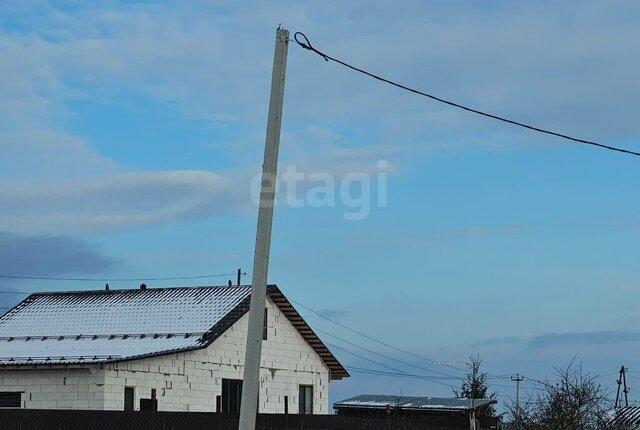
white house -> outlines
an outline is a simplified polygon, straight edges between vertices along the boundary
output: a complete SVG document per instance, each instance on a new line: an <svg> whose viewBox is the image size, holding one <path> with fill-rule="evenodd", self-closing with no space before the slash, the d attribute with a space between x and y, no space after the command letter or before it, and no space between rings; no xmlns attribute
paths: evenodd
<svg viewBox="0 0 640 430"><path fill-rule="evenodd" d="M185 411L238 412L240 403L250 292L249 286L231 287L203 287L40 293L32 294L0 318L0 407L42 408L55 409L139 410L141 402L146 406L151 398L156 397L158 411ZM269 286L260 380L259 413L302 413L327 414L329 382L350 376L347 372L301 317L277 286Z"/></svg>

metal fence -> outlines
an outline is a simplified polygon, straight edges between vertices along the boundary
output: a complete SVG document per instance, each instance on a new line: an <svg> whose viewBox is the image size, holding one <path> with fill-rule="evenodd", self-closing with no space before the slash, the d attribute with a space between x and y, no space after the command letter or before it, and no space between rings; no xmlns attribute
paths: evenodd
<svg viewBox="0 0 640 430"><path fill-rule="evenodd" d="M233 415L189 412L140 412L114 411L5 409L0 411L0 429L23 430L171 430L236 430L238 425L238 417ZM259 414L257 422L258 429L265 430L456 430L449 427L438 427L419 422L415 419L395 416L385 417L347 417L332 415L279 415Z"/></svg>

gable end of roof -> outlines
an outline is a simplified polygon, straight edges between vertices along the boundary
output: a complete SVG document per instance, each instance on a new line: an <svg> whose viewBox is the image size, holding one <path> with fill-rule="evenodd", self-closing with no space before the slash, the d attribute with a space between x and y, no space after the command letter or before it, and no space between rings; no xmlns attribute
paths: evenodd
<svg viewBox="0 0 640 430"><path fill-rule="evenodd" d="M270 285L268 288L268 295L271 299L280 309L305 340L313 349L323 361L330 371L330 380L340 380L350 376L348 372L306 322L276 285Z"/></svg>

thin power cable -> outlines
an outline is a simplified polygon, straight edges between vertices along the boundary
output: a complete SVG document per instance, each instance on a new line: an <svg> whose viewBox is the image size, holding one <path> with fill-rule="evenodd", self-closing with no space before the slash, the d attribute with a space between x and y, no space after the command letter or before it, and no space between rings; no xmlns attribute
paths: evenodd
<svg viewBox="0 0 640 430"><path fill-rule="evenodd" d="M349 371L352 371L357 373L361 373L379 376L388 376L401 378L416 379L423 379L426 378L422 375L417 375L405 373L397 373L372 369L363 368L352 366L346 366ZM501 393L496 393L498 396L503 397L512 398L512 396ZM497 385L505 388L511 388L513 387L502 385ZM523 390L529 390L531 389L523 388Z"/></svg>
<svg viewBox="0 0 640 430"><path fill-rule="evenodd" d="M401 373L409 375L401 370L372 359L359 354L354 352L350 350L328 342L325 342L325 344L333 348L347 353L356 357L367 361L382 367Z"/></svg>
<svg viewBox="0 0 640 430"><path fill-rule="evenodd" d="M352 366L346 366L346 369L350 372L354 372L377 376L388 376L400 378L415 379L417 377L406 374L387 372L385 372L374 370L357 368Z"/></svg>
<svg viewBox="0 0 640 430"><path fill-rule="evenodd" d="M415 375L409 374L388 372L371 369L360 368L352 366L346 366L347 370L351 372L371 375L374 376L380 376L396 378L411 379L417 379L422 380L425 378L420 375ZM498 392L495 392L496 396L509 399L514 400L513 396ZM446 384L433 380L429 380L429 381L438 383L447 386L448 388L452 388ZM502 387L511 388L513 387L503 386Z"/></svg>
<svg viewBox="0 0 640 430"><path fill-rule="evenodd" d="M229 273L227 274L215 274L191 276L167 277L162 277L154 278L150 277L128 278L76 278L54 277L23 276L0 274L0 278L7 279L40 280L55 281L74 281L97 282L116 282L139 281L162 281L177 280L200 279L219 277L233 276L237 273Z"/></svg>
<svg viewBox="0 0 640 430"><path fill-rule="evenodd" d="M406 373L400 373L387 371L383 371L372 369L361 368L347 365L346 368L350 371L354 371L373 375L390 376L395 376L404 378L415 379L426 379L430 381L435 379L446 380L456 379L458 378L437 377L433 377L425 375L414 374Z"/></svg>
<svg viewBox="0 0 640 430"><path fill-rule="evenodd" d="M425 356L421 356L408 351L386 343L366 334L351 328L318 312L295 300L289 298L290 301L307 310L322 318L327 320L343 328L367 339L387 347L422 360L430 363L431 365L437 361ZM446 363L442 363L444 366L460 371L466 372L466 370Z"/></svg>
<svg viewBox="0 0 640 430"><path fill-rule="evenodd" d="M316 327L310 326L315 331L331 337L347 344L358 348L381 357L404 365L422 370L442 376L459 380L464 379L460 376L456 376L430 369L388 356L362 346L345 339L339 337L326 331L319 329Z"/></svg>
<svg viewBox="0 0 640 430"><path fill-rule="evenodd" d="M368 361L377 365L397 372L406 376L412 376L412 375L399 369L393 367L369 358L361 355L342 347L326 342L325 343L329 346L335 349L337 349L359 358ZM433 379L434 377L423 376L419 376L419 378L445 386L450 387L450 385L437 380Z"/></svg>
<svg viewBox="0 0 640 430"><path fill-rule="evenodd" d="M573 137L565 134L534 126L493 114L482 111L463 105L411 88L367 71L352 65L329 55L313 47L311 43L305 34L297 31L294 35L294 40L303 48L317 54L325 59L325 61L332 61L350 69L380 81L391 85L409 92L423 96L444 104L486 117L520 127L541 133L580 143L594 146L631 155L640 156L640 152L637 152L607 145L593 141Z"/></svg>
<svg viewBox="0 0 640 430"><path fill-rule="evenodd" d="M404 372L400 373L396 373L392 372L379 370L356 367L347 365L346 368L350 371L354 371L358 373L365 373L373 375L384 376L390 376L403 378L416 379L427 380L433 382L438 382L437 378L441 380L448 379L444 377L436 377L425 375L420 375L412 374ZM512 386L497 384L491 384L491 387L498 387L510 389L514 389ZM524 388L523 386L523 390L538 390L535 387L531 388ZM454 377L453 379L459 379Z"/></svg>
<svg viewBox="0 0 640 430"><path fill-rule="evenodd" d="M325 344L337 349L348 353L352 355L365 360L400 373L395 375L401 375L404 377L414 377L435 382L439 379L455 380L459 381L465 379L463 378L445 374L441 374L444 376L417 375L406 372L387 365L356 353L350 350L325 341ZM513 387L509 385L491 383L490 387L498 387L512 389ZM363 348L368 351L379 355L385 358L394 359L367 349ZM388 373L390 372L371 370L375 372ZM326 332L322 332L334 337L334 336ZM408 364L398 360L394 360L401 362L399 363ZM359 345L351 344L355 347ZM538 388L529 388L535 390ZM342 339L335 337L341 341ZM354 366L346 366L350 368ZM425 370L429 369L419 368Z"/></svg>

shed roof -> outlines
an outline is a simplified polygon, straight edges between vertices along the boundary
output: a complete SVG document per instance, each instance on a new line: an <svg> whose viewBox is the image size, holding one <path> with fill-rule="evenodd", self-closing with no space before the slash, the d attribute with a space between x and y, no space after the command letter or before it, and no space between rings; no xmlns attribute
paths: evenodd
<svg viewBox="0 0 640 430"><path fill-rule="evenodd" d="M490 399L475 399L449 398L419 397L399 396L377 395L360 395L355 397L334 403L334 409L386 409L387 407L408 410L416 410L461 411L478 409L488 405L498 403L494 400Z"/></svg>
<svg viewBox="0 0 640 430"><path fill-rule="evenodd" d="M613 424L613 427L618 426L622 428L638 428L640 425L640 407L636 406L626 406L628 407L623 407L610 411L611 420L611 424Z"/></svg>
<svg viewBox="0 0 640 430"><path fill-rule="evenodd" d="M207 347L247 312L249 308L251 286L225 287L190 287L33 293L0 318L0 365L26 365L100 363L112 361L122 361ZM332 380L347 377L348 373L323 343L308 326L278 288L273 285L268 287L268 294L330 369Z"/></svg>

